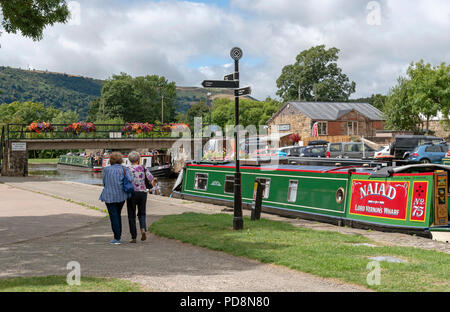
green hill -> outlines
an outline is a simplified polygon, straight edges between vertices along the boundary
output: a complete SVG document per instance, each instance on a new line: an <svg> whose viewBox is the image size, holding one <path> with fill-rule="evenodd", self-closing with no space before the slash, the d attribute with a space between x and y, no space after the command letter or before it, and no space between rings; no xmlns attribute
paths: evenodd
<svg viewBox="0 0 450 312"><path fill-rule="evenodd" d="M207 89L200 87L177 87L176 112L185 112L195 103L202 101L206 101L208 96L207 93L211 93L210 97L211 101L217 98L225 98L234 99L234 91L226 89ZM254 98L247 96L243 97L246 98L255 100Z"/></svg>
<svg viewBox="0 0 450 312"><path fill-rule="evenodd" d="M85 77L42 71L24 70L7 67L0 67L0 103L10 103L16 101L28 101L41 102L47 107L53 107L64 110L77 110L82 117L86 117L90 104L93 99L99 97L102 86L102 81Z"/></svg>
<svg viewBox="0 0 450 312"><path fill-rule="evenodd" d="M47 107L53 107L64 110L76 110L82 119L86 118L92 100L99 97L103 83L103 81L86 77L78 76L67 74L36 70L26 70L8 67L0 66L0 104L9 103L16 101L22 102L27 101L41 102ZM218 89L206 89L199 87L177 87L176 112L185 112L195 103L201 101L206 101L207 93L211 91L211 100L224 97L232 99L234 96L232 90Z"/></svg>

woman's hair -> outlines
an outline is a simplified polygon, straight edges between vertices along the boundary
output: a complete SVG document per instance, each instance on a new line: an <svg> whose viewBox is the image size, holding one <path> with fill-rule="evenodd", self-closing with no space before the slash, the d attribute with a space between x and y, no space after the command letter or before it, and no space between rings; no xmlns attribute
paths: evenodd
<svg viewBox="0 0 450 312"><path fill-rule="evenodd" d="M140 159L140 156L138 152L134 151L133 151L128 154L128 158L131 163L138 163Z"/></svg>
<svg viewBox="0 0 450 312"><path fill-rule="evenodd" d="M122 164L123 160L122 155L120 152L113 152L110 156L110 165L121 164Z"/></svg>

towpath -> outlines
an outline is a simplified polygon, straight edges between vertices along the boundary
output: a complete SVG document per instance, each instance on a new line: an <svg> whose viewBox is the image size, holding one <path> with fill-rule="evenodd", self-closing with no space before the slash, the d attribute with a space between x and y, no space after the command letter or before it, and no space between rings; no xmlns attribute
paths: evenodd
<svg viewBox="0 0 450 312"><path fill-rule="evenodd" d="M0 231L7 237L0 241L0 278L22 276L64 275L68 273L66 266L71 260L80 262L82 276L113 277L122 278L137 282L154 291L257 291L367 291L363 287L346 284L334 280L319 278L312 275L227 254L193 246L176 241L150 235L147 241L134 244L127 243L128 228L125 215L123 216L124 232L123 244L117 247L107 243L111 238L110 223L99 210L91 209L95 207L104 209L103 205L98 199L101 187L61 181L44 181L37 179L0 177L0 186ZM149 221L153 222L165 215L182 213L189 211L207 213L220 213L224 207L154 196L149 199ZM78 205L72 202L83 203Z"/></svg>

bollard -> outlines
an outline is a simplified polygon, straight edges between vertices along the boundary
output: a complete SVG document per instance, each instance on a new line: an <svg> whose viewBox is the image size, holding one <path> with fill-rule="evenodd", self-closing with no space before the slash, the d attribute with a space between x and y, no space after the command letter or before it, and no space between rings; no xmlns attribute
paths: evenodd
<svg viewBox="0 0 450 312"><path fill-rule="evenodd" d="M263 196L264 186L260 181L259 179L256 179L254 185L253 201L252 205L251 218L252 221L259 220L261 215L262 200Z"/></svg>

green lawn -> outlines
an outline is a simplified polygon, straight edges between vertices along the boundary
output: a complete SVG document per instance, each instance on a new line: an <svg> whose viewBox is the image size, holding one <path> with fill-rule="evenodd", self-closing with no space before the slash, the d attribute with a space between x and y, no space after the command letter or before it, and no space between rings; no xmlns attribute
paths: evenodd
<svg viewBox="0 0 450 312"><path fill-rule="evenodd" d="M381 246L377 247L357 246L351 245L357 243L376 243L361 235L349 235L328 231L321 231L293 226L287 223L262 219L253 223L249 218L244 218L244 230L235 232L232 228L233 216L225 214L206 215L193 213L185 213L181 215L173 215L164 217L151 225L150 231L157 235L179 240L183 242L224 252L237 256L242 256L268 263L286 266L296 270L313 274L321 277L338 279L342 281L357 284L378 291L450 291L450 255L442 252L406 247L391 247ZM371 262L368 258L375 256L392 256L409 262L399 263L380 262L381 268L381 280L380 285L368 286L367 277L371 270L366 267Z"/></svg>
<svg viewBox="0 0 450 312"><path fill-rule="evenodd" d="M58 276L46 276L42 277L25 277L0 279L0 292L136 292L143 291L142 287L138 284L123 280L110 278L102 278L82 277L80 281L80 286L71 286L67 284L66 277Z"/></svg>
<svg viewBox="0 0 450 312"><path fill-rule="evenodd" d="M33 164L57 164L59 160L59 158L52 158L50 159L28 159L28 163Z"/></svg>

